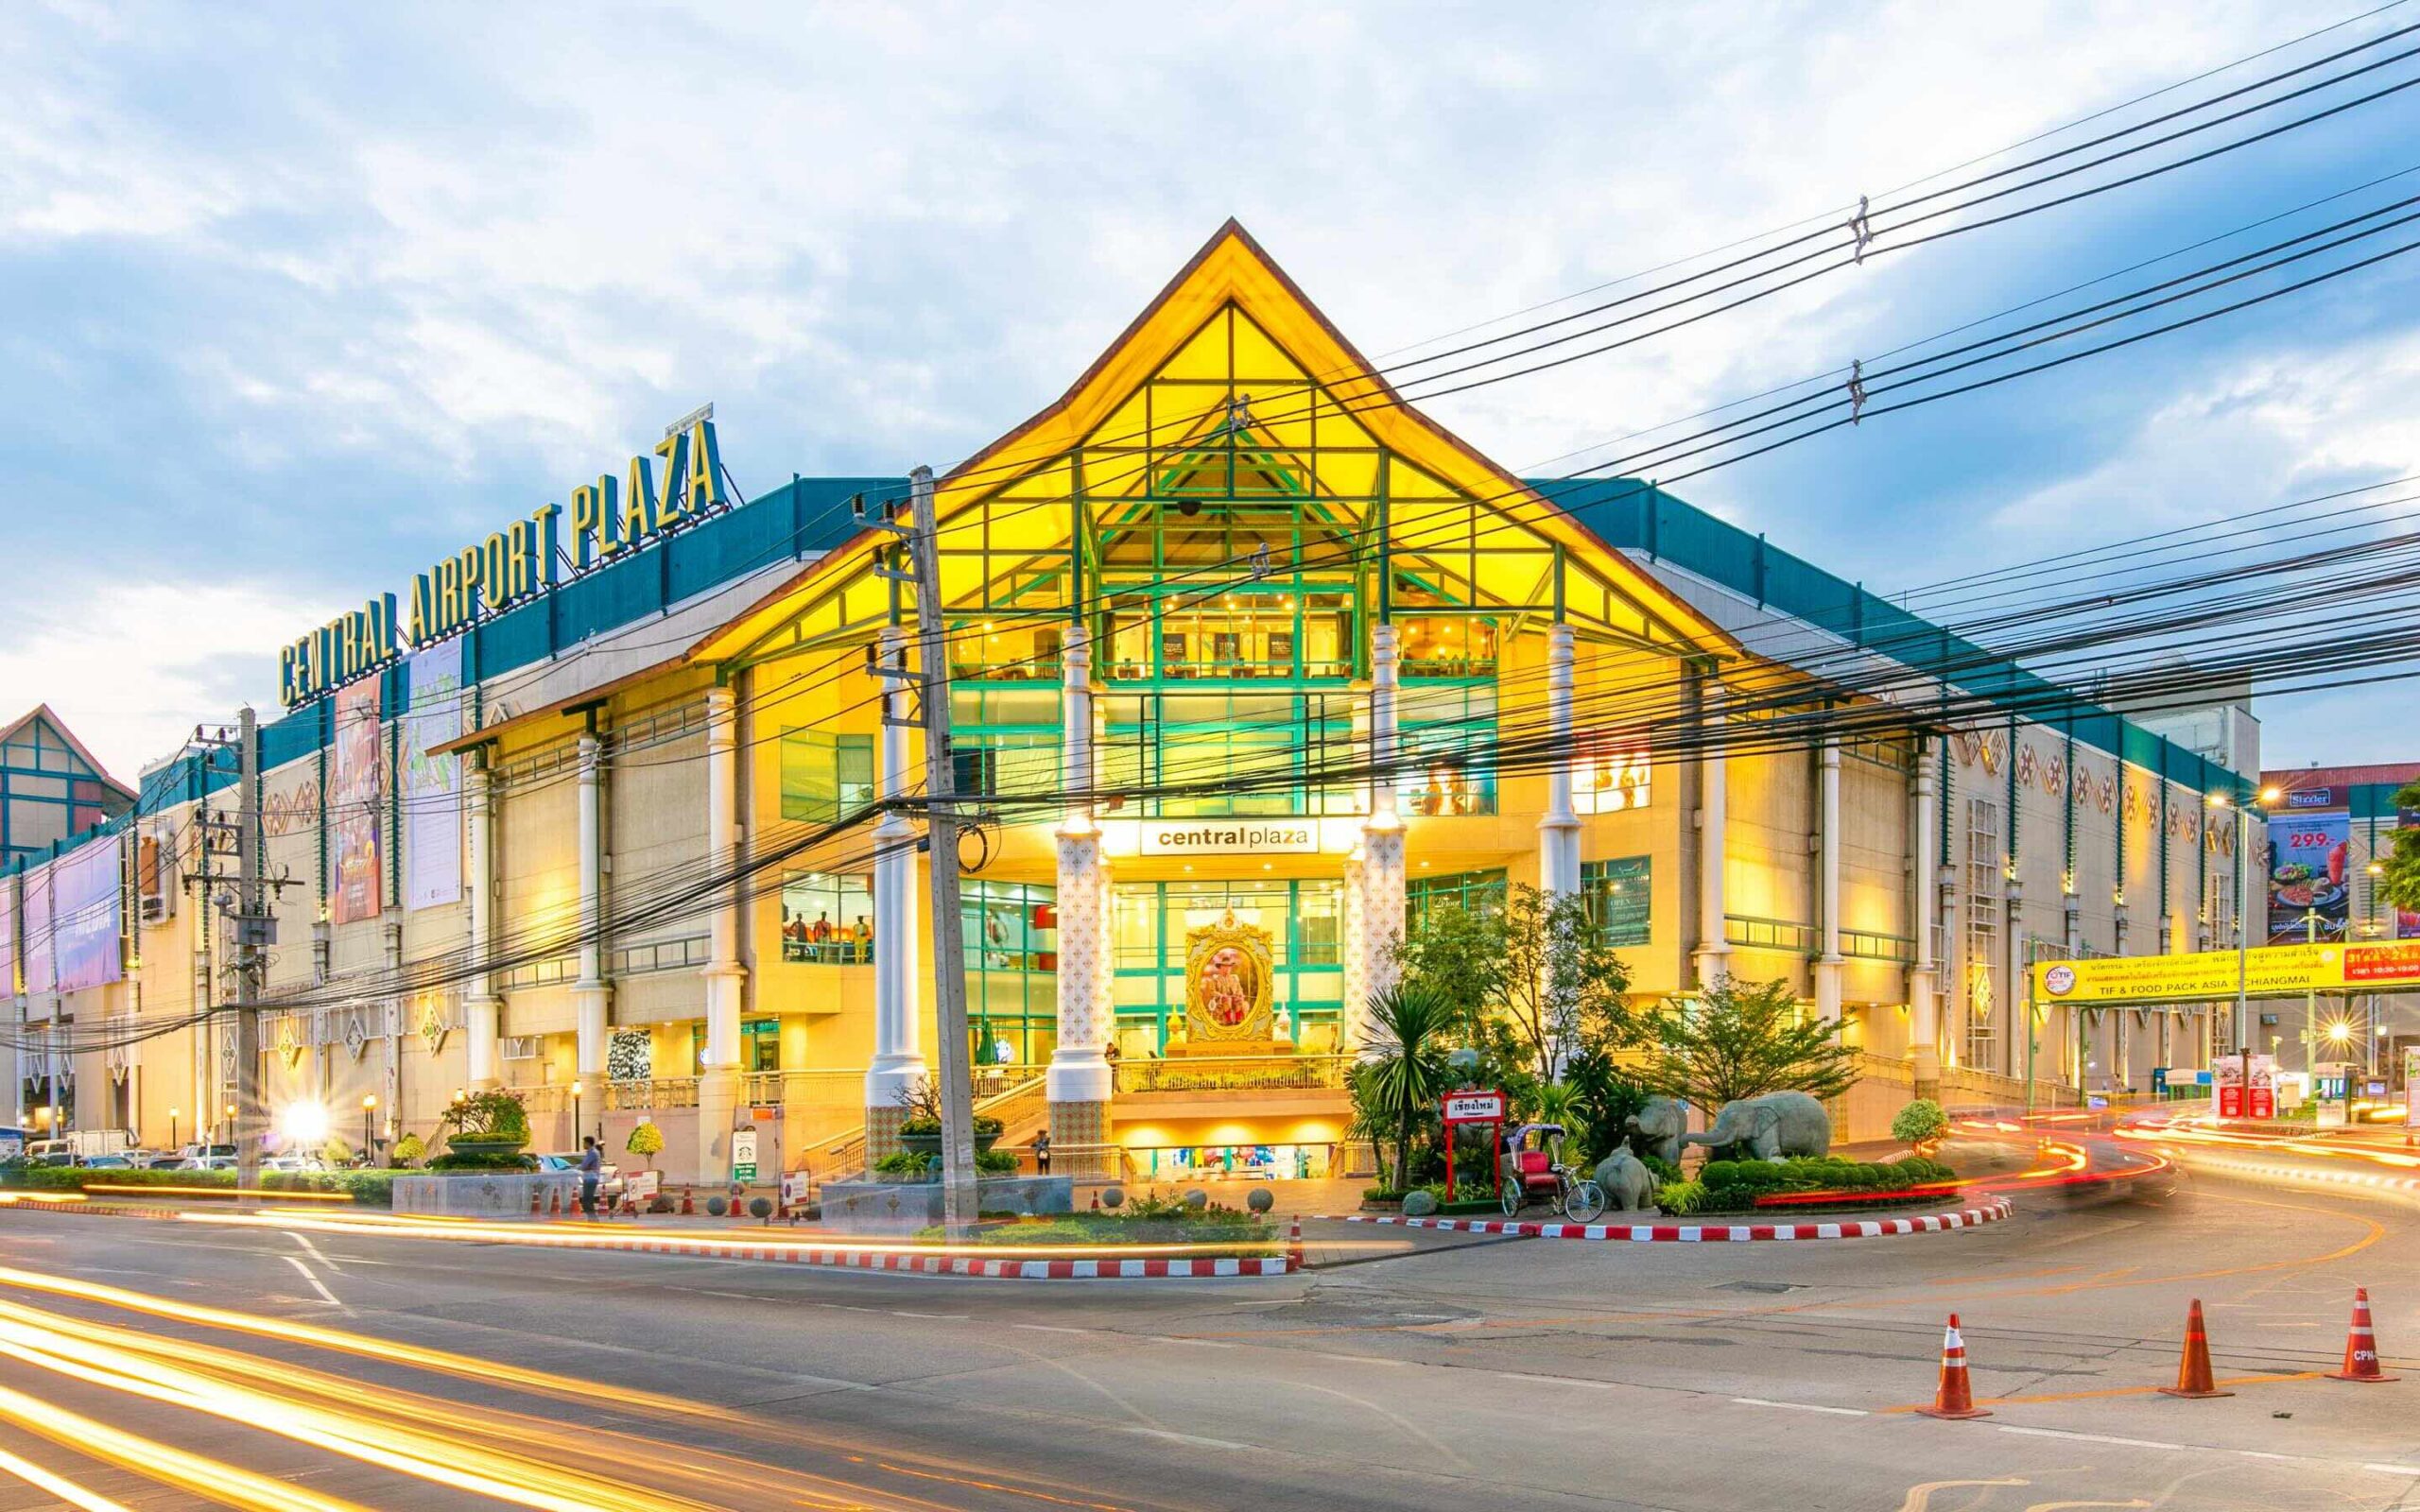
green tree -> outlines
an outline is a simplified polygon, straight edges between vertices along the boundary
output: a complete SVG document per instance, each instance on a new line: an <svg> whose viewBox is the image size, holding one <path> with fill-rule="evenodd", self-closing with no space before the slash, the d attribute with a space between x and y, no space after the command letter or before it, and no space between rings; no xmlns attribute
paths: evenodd
<svg viewBox="0 0 2420 1512"><path fill-rule="evenodd" d="M1613 1048L1635 1039L1639 1024L1628 1005L1629 969L1599 931L1578 895L1552 895L1524 885L1513 885L1500 908L1475 913L1449 905L1429 911L1394 947L1407 979L1439 993L1453 1005L1468 1039L1482 1041L1492 1022L1505 1026L1540 1083L1552 1082L1583 1048Z"/></svg>
<svg viewBox="0 0 2420 1512"><path fill-rule="evenodd" d="M1368 999L1375 1057L1355 1069L1353 1090L1359 1133L1374 1141L1392 1134L1396 1145L1396 1187L1408 1191L1413 1132L1433 1113L1437 1103L1453 1079L1445 1058L1445 1040L1455 1018L1454 1005L1437 990L1416 983L1400 983Z"/></svg>
<svg viewBox="0 0 2420 1512"><path fill-rule="evenodd" d="M652 1170L652 1157L664 1150L665 1143L661 1129L650 1120L642 1120L633 1126L626 1144L629 1153L642 1157Z"/></svg>
<svg viewBox="0 0 2420 1512"><path fill-rule="evenodd" d="M1639 1079L1648 1091L1683 1099L1712 1114L1732 1100L1780 1091L1801 1091L1826 1099L1844 1092L1854 1080L1855 1053L1833 1040L1833 1024L1803 1011L1787 982L1743 983L1725 974L1684 1009L1661 1016Z"/></svg>
<svg viewBox="0 0 2420 1512"><path fill-rule="evenodd" d="M2381 859L2382 872L2377 884L2378 894L2398 910L2420 912L2420 828L2401 828L2393 832L2392 850ZM2399 810L2420 809L2420 782L2401 787L2394 796L2394 803Z"/></svg>

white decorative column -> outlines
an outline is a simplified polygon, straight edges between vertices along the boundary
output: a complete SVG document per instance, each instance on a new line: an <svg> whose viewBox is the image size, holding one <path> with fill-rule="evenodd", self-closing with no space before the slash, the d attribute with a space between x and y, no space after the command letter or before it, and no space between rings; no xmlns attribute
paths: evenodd
<svg viewBox="0 0 2420 1512"><path fill-rule="evenodd" d="M1405 829L1397 811L1399 774L1392 769L1397 756L1397 653L1395 627L1380 622L1372 630L1372 674L1368 706L1370 765L1373 771L1369 816L1362 833L1361 941L1364 954L1364 997L1392 990L1400 976L1394 950L1402 936L1407 903Z"/></svg>
<svg viewBox="0 0 2420 1512"><path fill-rule="evenodd" d="M918 989L921 979L922 936L914 847L917 831L900 809L887 807L872 833L876 849L873 876L874 920L874 1054L865 1079L866 1157L869 1165L898 1150L898 1127L907 1115L900 1096L929 1074L922 1052ZM907 719L908 695L889 682L881 697L886 721L879 731L880 795L886 801L904 799L912 791L914 765L907 726L890 721ZM905 634L895 627L884 630L878 653L884 666L905 667Z"/></svg>
<svg viewBox="0 0 2420 1512"><path fill-rule="evenodd" d="M1070 796L1057 836L1058 971L1057 976L1058 1043L1045 1080L1052 1144L1068 1148L1110 1143L1114 1077L1103 1052L1114 1022L1108 868L1090 798L1097 777L1094 750L1094 708L1088 632L1080 623L1069 626L1063 643L1063 785Z"/></svg>
<svg viewBox="0 0 2420 1512"><path fill-rule="evenodd" d="M1574 632L1569 625L1557 623L1548 631L1547 683L1548 723L1552 758L1547 768L1548 790L1547 811L1538 823L1542 891L1549 895L1577 895L1581 885L1581 826L1572 804Z"/></svg>
<svg viewBox="0 0 2420 1512"><path fill-rule="evenodd" d="M740 1058L740 1038L745 971L738 957L739 901L735 881L719 888L709 916L708 960L701 970L705 992L706 1046L699 1087L696 1180L719 1183L730 1177L728 1137L744 1100ZM707 802L706 858L711 872L729 876L735 867L739 836L738 801L740 768L736 732L736 701L732 688L718 685L707 691L706 756Z"/></svg>
<svg viewBox="0 0 2420 1512"><path fill-rule="evenodd" d="M1727 760L1723 747L1721 690L1718 681L1707 676L1701 685L1702 723L1704 740L1698 759L1700 785L1698 868L1699 939L1691 954L1699 988L1711 988L1726 971L1730 948L1727 942L1724 867L1727 854Z"/></svg>
<svg viewBox="0 0 2420 1512"><path fill-rule="evenodd" d="M1837 738L1826 737L1821 751L1819 866L1816 885L1820 894L1821 951L1812 970L1815 1003L1819 1015L1831 1023L1837 1039L1842 1015L1842 979L1844 964L1841 950L1840 902L1841 882L1841 753Z"/></svg>
<svg viewBox="0 0 2420 1512"><path fill-rule="evenodd" d="M1340 924L1340 928L1341 1004L1339 1052L1369 1057L1374 1055L1367 1003L1369 957L1365 928L1365 865L1357 845L1342 863L1343 884Z"/></svg>
<svg viewBox="0 0 2420 1512"><path fill-rule="evenodd" d="M493 784L486 748L474 749L463 761L470 936L468 953L473 969L466 976L463 988L468 1084L472 1090L490 1090L500 1084L501 1069L498 1055L500 1003L486 965L493 951L495 881Z"/></svg>
<svg viewBox="0 0 2420 1512"><path fill-rule="evenodd" d="M579 977L572 988L577 1028L577 1073L584 1079L600 1082L606 1074L606 1048L611 988L604 975L601 927L603 917L603 796L602 742L593 731L579 736L578 762L579 919L581 936L579 951Z"/></svg>
<svg viewBox="0 0 2420 1512"><path fill-rule="evenodd" d="M1934 857L1938 848L1934 743L1931 737L1920 737L1916 747L1911 854L1908 868L1909 907L1914 936L1914 960L1909 977L1909 1052L1915 1097L1938 1100L1940 1092L1939 965L1934 956Z"/></svg>

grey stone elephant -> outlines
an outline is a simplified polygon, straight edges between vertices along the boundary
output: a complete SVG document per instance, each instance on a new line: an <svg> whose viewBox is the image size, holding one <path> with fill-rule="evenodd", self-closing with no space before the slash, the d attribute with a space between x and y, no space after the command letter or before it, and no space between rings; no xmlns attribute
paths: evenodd
<svg viewBox="0 0 2420 1512"><path fill-rule="evenodd" d="M1642 1155L1651 1156L1677 1165L1681 1155L1683 1136L1686 1128L1687 1108L1680 1100L1663 1096L1651 1096L1647 1099L1639 1111L1626 1118L1624 1127L1631 1140L1633 1148Z"/></svg>
<svg viewBox="0 0 2420 1512"><path fill-rule="evenodd" d="M1616 1150L1597 1165L1593 1178L1602 1192L1609 1210L1636 1211L1651 1208L1659 1184L1654 1175L1627 1147Z"/></svg>
<svg viewBox="0 0 2420 1512"><path fill-rule="evenodd" d="M1708 1131L1685 1136L1683 1143L1720 1149L1732 1146L1732 1158L1777 1160L1787 1156L1824 1157L1828 1151L1832 1129L1829 1116L1818 1099L1802 1091L1778 1091L1725 1103Z"/></svg>

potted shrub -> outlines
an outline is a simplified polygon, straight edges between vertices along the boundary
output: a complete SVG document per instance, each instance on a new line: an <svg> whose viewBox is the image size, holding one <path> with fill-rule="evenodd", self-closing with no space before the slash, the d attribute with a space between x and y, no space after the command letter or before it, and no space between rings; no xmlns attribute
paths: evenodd
<svg viewBox="0 0 2420 1512"><path fill-rule="evenodd" d="M471 1094L453 1103L443 1116L449 1156L493 1159L516 1157L528 1145L530 1135L526 1109L518 1094L501 1088Z"/></svg>
<svg viewBox="0 0 2420 1512"><path fill-rule="evenodd" d="M922 1155L940 1155L943 1137L938 1090L927 1076L900 1091L898 1104L909 1113L899 1129L900 1143L904 1150ZM973 1120L976 1150L978 1157L989 1153L1005 1129L1000 1120L977 1113Z"/></svg>

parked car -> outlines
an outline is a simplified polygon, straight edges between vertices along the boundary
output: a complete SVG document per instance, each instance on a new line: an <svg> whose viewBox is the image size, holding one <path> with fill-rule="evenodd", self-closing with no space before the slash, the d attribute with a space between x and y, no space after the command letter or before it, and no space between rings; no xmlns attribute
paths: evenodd
<svg viewBox="0 0 2420 1512"><path fill-rule="evenodd" d="M139 1169L164 1169L173 1165L180 1157L170 1152L138 1148L125 1152L127 1159L132 1167Z"/></svg>
<svg viewBox="0 0 2420 1512"><path fill-rule="evenodd" d="M232 1154L227 1155L189 1156L176 1160L172 1169L180 1171L204 1171L233 1170L236 1165L236 1158Z"/></svg>
<svg viewBox="0 0 2420 1512"><path fill-rule="evenodd" d="M326 1169L325 1163L315 1156L300 1155L281 1155L265 1159L260 1165L264 1172L299 1173L322 1171Z"/></svg>
<svg viewBox="0 0 2420 1512"><path fill-rule="evenodd" d="M598 1191L600 1203L619 1205L626 1184L615 1164L609 1162L602 1165ZM578 1176L581 1156L577 1152L565 1154L541 1154L536 1157L541 1171Z"/></svg>
<svg viewBox="0 0 2420 1512"><path fill-rule="evenodd" d="M112 1170L135 1169L135 1161L126 1154L102 1154L91 1156L73 1158L72 1163L84 1168Z"/></svg>

